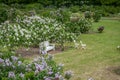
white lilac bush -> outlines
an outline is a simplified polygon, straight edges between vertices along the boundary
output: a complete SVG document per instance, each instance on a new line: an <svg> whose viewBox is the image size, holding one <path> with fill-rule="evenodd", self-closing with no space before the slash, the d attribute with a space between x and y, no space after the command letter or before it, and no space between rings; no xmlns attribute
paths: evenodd
<svg viewBox="0 0 120 80"><path fill-rule="evenodd" d="M68 79L72 78L71 77L71 73L72 75L71 71L66 71L64 75L63 70L63 64L61 64L57 65L53 60L53 56L51 55L45 54L40 57L36 59L34 59L34 61L30 63L24 63L19 57L13 56L12 56L9 58L4 59L0 58L0 80L65 80L65 78Z"/></svg>
<svg viewBox="0 0 120 80"><path fill-rule="evenodd" d="M37 45L41 42L47 40L56 42L61 44L65 44L63 43L67 41L72 41L76 39L76 36L72 33L67 32L66 33L64 24L61 23L56 21L55 19L46 18L37 16L30 16L32 17L24 16L22 17L18 16L16 20L16 23L13 23L11 24L7 21L1 25L0 26L0 44L4 46L5 47L9 47L11 48L13 46L20 46L20 45L24 46Z"/></svg>

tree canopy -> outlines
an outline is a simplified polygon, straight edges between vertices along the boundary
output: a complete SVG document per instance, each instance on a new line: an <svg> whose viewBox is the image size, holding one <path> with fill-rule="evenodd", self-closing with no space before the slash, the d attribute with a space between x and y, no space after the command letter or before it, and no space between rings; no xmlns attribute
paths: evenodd
<svg viewBox="0 0 120 80"><path fill-rule="evenodd" d="M35 2L43 4L45 6L53 5L58 7L61 6L77 5L81 5L85 4L90 5L110 5L119 6L120 4L120 0L0 0L0 2L7 4L20 3L18 4L23 3L23 4L30 3L37 3Z"/></svg>

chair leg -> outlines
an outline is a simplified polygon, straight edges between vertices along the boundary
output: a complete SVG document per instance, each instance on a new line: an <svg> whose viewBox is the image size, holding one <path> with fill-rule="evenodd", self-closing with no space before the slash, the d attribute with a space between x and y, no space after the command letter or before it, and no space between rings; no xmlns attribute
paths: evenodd
<svg viewBox="0 0 120 80"><path fill-rule="evenodd" d="M52 49L55 51L55 48Z"/></svg>

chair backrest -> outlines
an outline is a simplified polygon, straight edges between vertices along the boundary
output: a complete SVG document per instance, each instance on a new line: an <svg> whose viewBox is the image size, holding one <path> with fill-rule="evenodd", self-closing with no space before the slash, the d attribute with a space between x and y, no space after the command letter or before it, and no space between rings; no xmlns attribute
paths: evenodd
<svg viewBox="0 0 120 80"><path fill-rule="evenodd" d="M82 41L80 41L80 44L82 44Z"/></svg>
<svg viewBox="0 0 120 80"><path fill-rule="evenodd" d="M49 41L44 41L44 45L45 47L49 46Z"/></svg>

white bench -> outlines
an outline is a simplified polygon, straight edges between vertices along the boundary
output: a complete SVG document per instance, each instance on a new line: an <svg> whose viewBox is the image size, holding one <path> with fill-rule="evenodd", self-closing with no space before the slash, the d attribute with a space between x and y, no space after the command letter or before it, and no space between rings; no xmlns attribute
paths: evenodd
<svg viewBox="0 0 120 80"><path fill-rule="evenodd" d="M41 42L39 46L40 50L40 53L42 53L42 51L45 51L46 53L51 50L55 50L55 44L50 44L49 41L43 41L45 42Z"/></svg>

